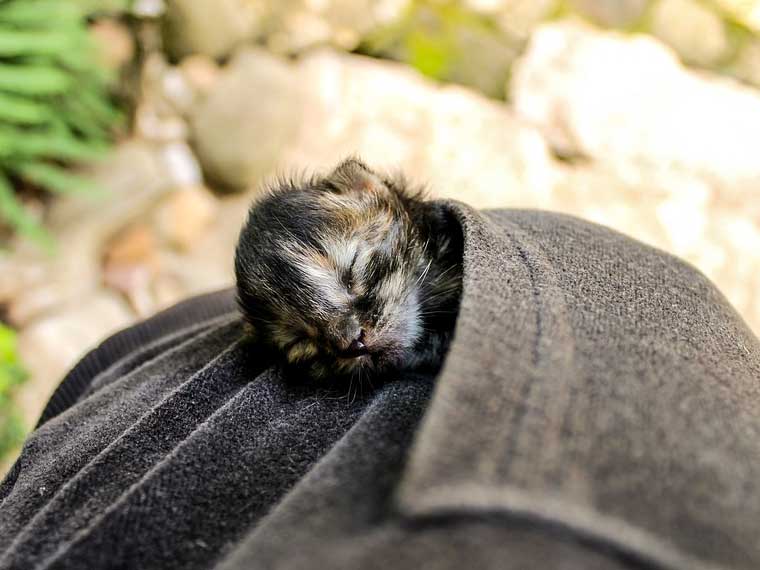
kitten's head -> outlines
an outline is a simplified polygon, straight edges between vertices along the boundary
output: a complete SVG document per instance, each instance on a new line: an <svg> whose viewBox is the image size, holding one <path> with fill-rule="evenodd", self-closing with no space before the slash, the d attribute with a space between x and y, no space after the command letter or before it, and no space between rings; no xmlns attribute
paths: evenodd
<svg viewBox="0 0 760 570"><path fill-rule="evenodd" d="M281 183L253 206L240 235L235 260L239 305L260 340L269 344L291 365L304 369L312 378L369 374L403 366L423 340L431 317L458 292L459 273L443 266L451 254L451 240L444 230L448 217L441 206L422 200L418 192L410 194L402 180L394 180L378 175L356 159L343 162L330 175L298 183Z"/></svg>

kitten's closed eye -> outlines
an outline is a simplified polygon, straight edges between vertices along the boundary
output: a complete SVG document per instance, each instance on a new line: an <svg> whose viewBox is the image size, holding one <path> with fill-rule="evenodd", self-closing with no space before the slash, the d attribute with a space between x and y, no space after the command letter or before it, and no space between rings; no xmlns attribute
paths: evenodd
<svg viewBox="0 0 760 570"><path fill-rule="evenodd" d="M311 378L375 375L394 369L439 365L454 327L461 284L461 232L455 223L448 221L442 206L424 201L420 194L409 191L404 183L379 176L357 160L345 161L328 176L297 183L282 184L251 208L237 247L235 264L240 307L261 340L282 356L282 363L306 372Z"/></svg>
<svg viewBox="0 0 760 570"><path fill-rule="evenodd" d="M343 272L343 282L350 293L353 291L355 283L354 276L354 272L356 263L358 256L358 249L357 249L348 268Z"/></svg>

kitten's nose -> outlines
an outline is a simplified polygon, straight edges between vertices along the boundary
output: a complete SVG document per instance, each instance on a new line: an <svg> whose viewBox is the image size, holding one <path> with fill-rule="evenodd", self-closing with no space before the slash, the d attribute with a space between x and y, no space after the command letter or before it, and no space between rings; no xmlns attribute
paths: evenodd
<svg viewBox="0 0 760 570"><path fill-rule="evenodd" d="M351 358L353 357L357 357L368 354L369 351L364 342L365 333L364 329L360 329L359 335L354 339L351 342L347 348L341 351L342 356Z"/></svg>

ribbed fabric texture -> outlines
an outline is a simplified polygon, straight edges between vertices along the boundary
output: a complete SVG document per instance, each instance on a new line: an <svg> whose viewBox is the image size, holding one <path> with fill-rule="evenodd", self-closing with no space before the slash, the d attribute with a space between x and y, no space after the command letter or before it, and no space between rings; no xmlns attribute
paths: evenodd
<svg viewBox="0 0 760 570"><path fill-rule="evenodd" d="M756 570L760 559L760 343L707 278L683 262L612 231L570 217L535 211L478 212L451 202L465 234L464 290L455 338L443 370L437 378L405 373L359 395L281 377L258 347L245 340L231 290L191 300L109 339L84 359L63 381L0 491L0 569L59 568L379 569L458 568L597 570L644 568Z"/></svg>

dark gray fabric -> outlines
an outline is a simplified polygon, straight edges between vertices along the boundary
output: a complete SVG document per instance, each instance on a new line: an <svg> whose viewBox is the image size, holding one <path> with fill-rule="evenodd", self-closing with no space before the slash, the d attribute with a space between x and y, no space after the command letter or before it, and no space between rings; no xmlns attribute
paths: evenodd
<svg viewBox="0 0 760 570"><path fill-rule="evenodd" d="M695 269L676 259L609 230L567 216L531 211L478 212L452 203L465 233L464 294L454 342L439 378L401 373L371 393L358 394L284 381L257 347L244 341L231 290L191 302L99 347L66 380L66 399L55 400L0 490L0 568L198 568L241 569L466 568L600 570L643 568L760 569L760 343L716 289Z"/></svg>

